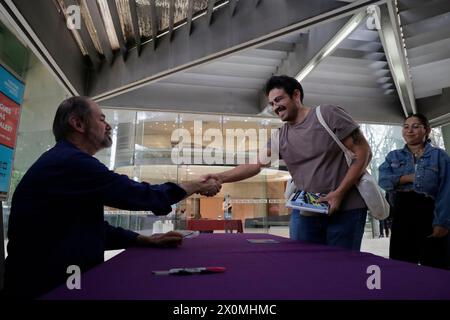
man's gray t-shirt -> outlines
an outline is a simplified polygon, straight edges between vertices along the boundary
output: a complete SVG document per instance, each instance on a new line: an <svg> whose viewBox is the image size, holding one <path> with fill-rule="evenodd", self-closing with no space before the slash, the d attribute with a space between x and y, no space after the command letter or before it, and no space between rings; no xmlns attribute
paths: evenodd
<svg viewBox="0 0 450 320"><path fill-rule="evenodd" d="M328 193L338 188L349 169L343 152L319 121L316 114L316 107L312 107L303 122L294 124L285 123L279 130L279 156L284 160L291 175L298 189L316 193ZM331 105L322 105L321 112L325 121L338 138L342 141L359 126L342 108ZM367 207L355 186L346 193L339 210L348 210Z"/></svg>

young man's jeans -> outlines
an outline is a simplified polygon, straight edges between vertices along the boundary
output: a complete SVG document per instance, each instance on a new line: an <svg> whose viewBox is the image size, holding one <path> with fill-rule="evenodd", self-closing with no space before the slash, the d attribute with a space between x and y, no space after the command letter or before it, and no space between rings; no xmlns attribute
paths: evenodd
<svg viewBox="0 0 450 320"><path fill-rule="evenodd" d="M316 216L305 216L300 214L299 210L293 210L291 215L290 226L290 239L319 244L323 244L355 250L360 250L361 243L364 232L367 214L367 209L362 208L350 210L334 212L331 216L320 215Z"/></svg>

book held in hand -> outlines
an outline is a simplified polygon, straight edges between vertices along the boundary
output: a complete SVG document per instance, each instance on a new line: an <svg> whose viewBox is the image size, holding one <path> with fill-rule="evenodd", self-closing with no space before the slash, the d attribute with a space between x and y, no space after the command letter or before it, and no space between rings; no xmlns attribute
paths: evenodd
<svg viewBox="0 0 450 320"><path fill-rule="evenodd" d="M317 212L321 213L328 214L329 207L327 203L319 203L318 200L321 195L318 193L313 193L300 190L292 194L286 202L286 206L292 208L297 209L303 211Z"/></svg>

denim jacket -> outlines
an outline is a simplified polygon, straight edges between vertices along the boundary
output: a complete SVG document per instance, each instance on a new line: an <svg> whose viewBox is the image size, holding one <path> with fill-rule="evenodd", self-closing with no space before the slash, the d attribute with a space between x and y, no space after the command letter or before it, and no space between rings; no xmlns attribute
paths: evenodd
<svg viewBox="0 0 450 320"><path fill-rule="evenodd" d="M444 150L434 147L427 142L422 156L415 165L413 155L409 150L406 145L403 149L393 150L386 156L385 162L379 167L379 184L385 191L408 190L413 190L431 197L435 200L435 208L433 226L438 225L443 226L450 230L450 157ZM410 174L415 174L415 179L413 183L398 185L401 176Z"/></svg>

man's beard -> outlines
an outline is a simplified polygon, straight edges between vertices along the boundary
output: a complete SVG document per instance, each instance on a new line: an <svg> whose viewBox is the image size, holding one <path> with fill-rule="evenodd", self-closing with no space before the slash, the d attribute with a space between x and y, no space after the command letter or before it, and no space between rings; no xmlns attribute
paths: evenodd
<svg viewBox="0 0 450 320"><path fill-rule="evenodd" d="M94 144L98 152L99 151L102 149L108 148L112 146L112 140L110 136L106 134L105 134L103 139L100 142L97 136L92 132L90 128L89 127L87 134L88 139Z"/></svg>
<svg viewBox="0 0 450 320"><path fill-rule="evenodd" d="M104 148L108 148L112 146L112 140L110 136L106 134L105 135L105 136L101 144L101 147Z"/></svg>

